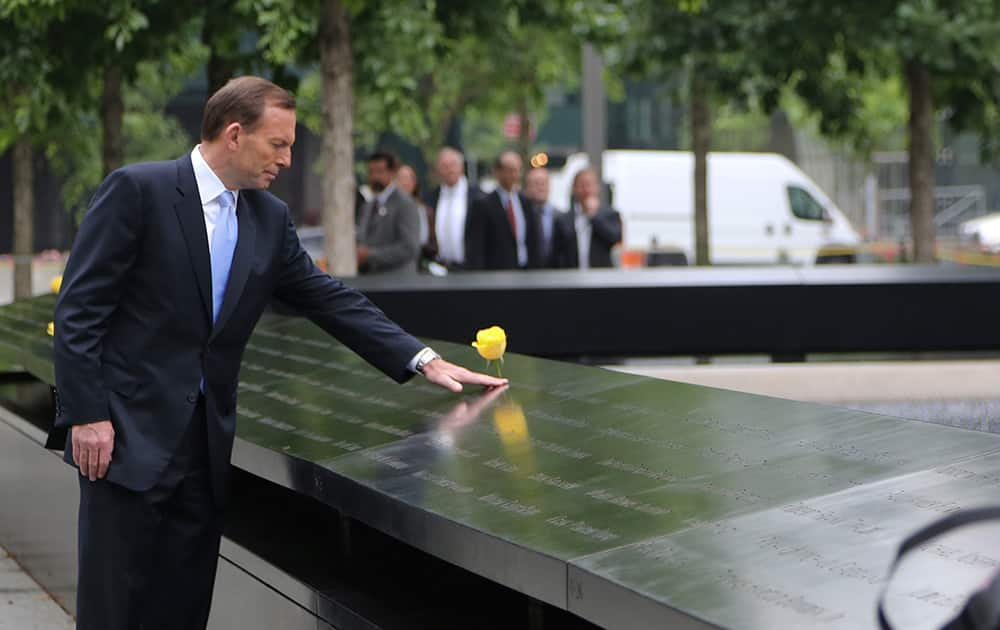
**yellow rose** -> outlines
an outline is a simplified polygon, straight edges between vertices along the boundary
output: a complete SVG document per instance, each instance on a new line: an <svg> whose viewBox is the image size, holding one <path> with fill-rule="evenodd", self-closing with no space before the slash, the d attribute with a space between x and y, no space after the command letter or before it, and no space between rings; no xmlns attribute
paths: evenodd
<svg viewBox="0 0 1000 630"><path fill-rule="evenodd" d="M52 292L58 294L60 290L62 281L62 275L57 275L51 280L50 287Z"/></svg>
<svg viewBox="0 0 1000 630"><path fill-rule="evenodd" d="M491 361L501 359L506 349L506 335L504 330L498 326L491 327L477 331L476 341L471 344L476 348L479 354L484 358Z"/></svg>
<svg viewBox="0 0 1000 630"><path fill-rule="evenodd" d="M50 321L47 326L47 334L50 336L54 336L54 322Z"/></svg>

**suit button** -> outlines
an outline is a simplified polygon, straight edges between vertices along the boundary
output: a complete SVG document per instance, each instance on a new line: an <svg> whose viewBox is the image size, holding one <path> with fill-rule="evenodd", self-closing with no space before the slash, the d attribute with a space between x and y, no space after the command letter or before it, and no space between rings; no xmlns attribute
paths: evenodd
<svg viewBox="0 0 1000 630"><path fill-rule="evenodd" d="M197 401L197 394L193 393L189 393L187 397L187 401L192 404L195 404Z"/></svg>

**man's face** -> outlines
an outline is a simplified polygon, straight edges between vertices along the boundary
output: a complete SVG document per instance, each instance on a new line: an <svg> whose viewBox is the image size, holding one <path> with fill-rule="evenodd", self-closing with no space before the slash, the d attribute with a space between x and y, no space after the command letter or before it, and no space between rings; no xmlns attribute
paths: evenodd
<svg viewBox="0 0 1000 630"><path fill-rule="evenodd" d="M549 193L549 174L545 169L538 168L530 170L526 177L525 188L525 193L535 204L542 204L548 201Z"/></svg>
<svg viewBox="0 0 1000 630"><path fill-rule="evenodd" d="M591 171L583 171L577 178L573 188L573 195L576 201L581 202L591 197L595 197L599 195L599 190L596 177Z"/></svg>
<svg viewBox="0 0 1000 630"><path fill-rule="evenodd" d="M257 123L250 129L241 127L232 162L239 181L237 187L251 189L267 189L277 176L281 169L290 167L292 161L291 148L295 140L295 111L272 105L267 105Z"/></svg>
<svg viewBox="0 0 1000 630"><path fill-rule="evenodd" d="M496 178L499 185L505 190L511 191L520 178L521 174L521 161L520 157L512 153L506 153L501 156L499 165L495 170Z"/></svg>
<svg viewBox="0 0 1000 630"><path fill-rule="evenodd" d="M457 183L462 174L462 166L461 161L455 153L449 152L445 152L439 155L436 167L437 175L439 179L444 185L453 186Z"/></svg>
<svg viewBox="0 0 1000 630"><path fill-rule="evenodd" d="M386 189L392 181L394 174L390 169L386 161L381 159L378 159L367 162L367 177L369 186L374 192L379 193Z"/></svg>

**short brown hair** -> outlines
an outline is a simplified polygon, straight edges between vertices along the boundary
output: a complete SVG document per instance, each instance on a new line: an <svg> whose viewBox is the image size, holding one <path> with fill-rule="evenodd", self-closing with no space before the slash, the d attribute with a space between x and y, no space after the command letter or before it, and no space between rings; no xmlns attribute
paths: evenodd
<svg viewBox="0 0 1000 630"><path fill-rule="evenodd" d="M601 183L598 178L596 170L592 167L588 166L582 169L575 174L572 180L571 186L571 190L575 188L578 182L579 178L585 174L589 174L593 176L597 182L599 187Z"/></svg>
<svg viewBox="0 0 1000 630"><path fill-rule="evenodd" d="M365 162L369 163L381 161L384 162L388 170L393 172L398 171L399 161L395 154L390 151L380 150L370 154Z"/></svg>
<svg viewBox="0 0 1000 630"><path fill-rule="evenodd" d="M266 106L273 105L285 109L294 110L296 106L295 97L288 91L265 79L254 76L242 76L230 80L210 97L204 109L201 134L202 140L214 140L231 122L237 122L249 131L254 127L263 113Z"/></svg>

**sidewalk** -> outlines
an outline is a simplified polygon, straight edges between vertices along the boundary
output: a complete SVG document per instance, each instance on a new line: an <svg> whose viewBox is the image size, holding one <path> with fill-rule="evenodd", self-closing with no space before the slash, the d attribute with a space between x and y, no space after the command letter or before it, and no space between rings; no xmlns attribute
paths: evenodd
<svg viewBox="0 0 1000 630"><path fill-rule="evenodd" d="M835 405L880 414L1000 434L1000 360L992 359L964 360L886 361L783 364L679 366L673 365L645 365L607 366L612 370L668 380L801 401Z"/></svg>
<svg viewBox="0 0 1000 630"><path fill-rule="evenodd" d="M24 572L2 547L0 547L0 630L71 630L74 626L72 618L29 576Z"/></svg>

